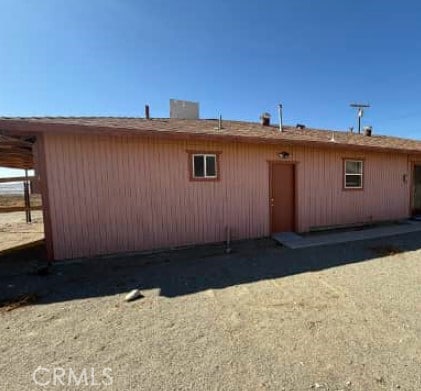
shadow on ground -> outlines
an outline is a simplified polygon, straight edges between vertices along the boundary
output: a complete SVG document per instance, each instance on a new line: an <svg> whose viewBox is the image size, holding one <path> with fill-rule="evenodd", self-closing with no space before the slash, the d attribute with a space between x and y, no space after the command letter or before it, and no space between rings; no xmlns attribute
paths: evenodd
<svg viewBox="0 0 421 391"><path fill-rule="evenodd" d="M38 303L48 303L125 293L135 288L142 290L159 289L161 296L172 297L194 293L209 289L218 289L261 280L278 278L366 261L374 261L380 257L398 252L411 251L421 248L421 232L379 239L304 249L292 250L279 246L269 239L252 240L233 243L233 254L224 254L224 247L220 245L202 246L183 250L145 255L124 255L54 264L49 273L36 273L45 266L43 246L39 244L0 255L0 303L25 294L35 294L39 299Z"/></svg>

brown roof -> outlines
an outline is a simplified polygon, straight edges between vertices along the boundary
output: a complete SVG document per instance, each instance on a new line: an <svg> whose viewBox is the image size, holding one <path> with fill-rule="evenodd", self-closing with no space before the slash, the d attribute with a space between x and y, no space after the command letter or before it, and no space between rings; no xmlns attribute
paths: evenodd
<svg viewBox="0 0 421 391"><path fill-rule="evenodd" d="M54 132L110 133L126 133L170 138L189 139L194 138L255 143L275 143L300 144L329 147L339 147L358 150L371 149L400 153L421 153L421 141L386 136L376 135L369 137L359 134L342 131L325 130L308 128L300 129L289 126L284 126L284 131L280 132L277 126L263 126L259 123L223 120L222 129L218 131L218 120L211 119L195 120L167 119L156 119L109 117L49 117L13 118L0 117L0 134L27 136L45 131Z"/></svg>

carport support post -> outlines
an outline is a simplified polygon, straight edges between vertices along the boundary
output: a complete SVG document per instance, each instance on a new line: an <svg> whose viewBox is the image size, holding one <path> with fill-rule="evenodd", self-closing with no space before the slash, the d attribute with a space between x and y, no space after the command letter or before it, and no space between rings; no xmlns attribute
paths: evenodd
<svg viewBox="0 0 421 391"><path fill-rule="evenodd" d="M31 213L30 206L31 208L30 201L30 195L28 174L28 170L26 168L25 171L25 176L26 180L24 182L24 197L25 207L26 221L27 223L31 223Z"/></svg>

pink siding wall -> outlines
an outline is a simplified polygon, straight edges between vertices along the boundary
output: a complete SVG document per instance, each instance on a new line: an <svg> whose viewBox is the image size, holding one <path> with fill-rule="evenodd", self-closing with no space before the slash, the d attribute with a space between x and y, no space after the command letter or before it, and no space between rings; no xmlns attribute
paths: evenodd
<svg viewBox="0 0 421 391"><path fill-rule="evenodd" d="M328 152L306 148L300 155L300 162L298 175L300 204L299 209L300 221L299 228L302 232L312 227L336 225L404 218L409 216L409 199L410 184L408 179L406 184L403 179L403 174L409 174L407 155L393 155L381 153L365 153L333 150ZM343 158L364 158L364 190L343 190Z"/></svg>
<svg viewBox="0 0 421 391"><path fill-rule="evenodd" d="M182 141L167 141L139 138L132 136L62 135L46 134L45 140L52 227L55 259L61 259L128 251L135 251L191 244L221 241L225 239L225 227L230 225L234 239L261 237L269 234L269 183L268 160L278 160L277 153L287 149L291 154L291 160L297 161L297 205L298 231L307 231L310 227L406 217L409 211L409 184L403 184L402 175L408 172L407 157L373 153L354 153L329 150L315 150L311 148ZM189 182L187 150L221 151L220 162L221 180L217 182ZM365 157L365 191L342 191L342 157Z"/></svg>

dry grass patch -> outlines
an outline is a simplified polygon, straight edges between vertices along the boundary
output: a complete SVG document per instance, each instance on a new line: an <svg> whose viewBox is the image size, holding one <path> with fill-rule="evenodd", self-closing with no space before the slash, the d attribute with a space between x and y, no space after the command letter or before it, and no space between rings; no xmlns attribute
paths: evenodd
<svg viewBox="0 0 421 391"><path fill-rule="evenodd" d="M0 195L0 208L13 207L23 207L25 206L23 193L22 195ZM30 196L30 200L31 206L35 207L40 206L42 205L41 200L41 196L37 194L33 194Z"/></svg>

